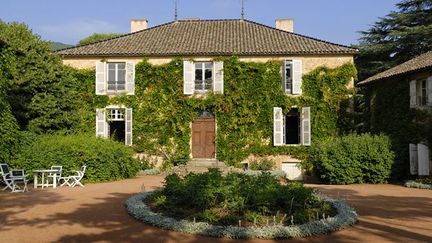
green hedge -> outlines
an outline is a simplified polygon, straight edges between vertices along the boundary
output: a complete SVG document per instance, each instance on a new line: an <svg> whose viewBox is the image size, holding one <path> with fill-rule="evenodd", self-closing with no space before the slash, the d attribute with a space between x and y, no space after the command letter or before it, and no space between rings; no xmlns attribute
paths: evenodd
<svg viewBox="0 0 432 243"><path fill-rule="evenodd" d="M323 182L331 184L373 183L385 183L389 179L395 156L391 148L391 144L389 138L383 135L377 135L363 134L361 135L353 134L337 138L329 139L325 141L315 144L312 148L307 159L304 163L306 167L312 168L317 175Z"/></svg>
<svg viewBox="0 0 432 243"><path fill-rule="evenodd" d="M93 134L89 135L44 135L40 136L32 143L24 148L11 163L13 167L24 168L29 175L33 169L45 169L49 168L53 165L61 165L65 174L78 170L82 165L86 165L87 169L84 180L90 182L108 181L134 177L140 168L137 160L133 158L133 153L130 148L114 141L97 138Z"/></svg>

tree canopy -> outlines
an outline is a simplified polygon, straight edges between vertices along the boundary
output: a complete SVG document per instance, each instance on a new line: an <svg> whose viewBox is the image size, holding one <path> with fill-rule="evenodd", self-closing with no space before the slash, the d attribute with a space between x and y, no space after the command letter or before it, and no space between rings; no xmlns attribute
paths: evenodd
<svg viewBox="0 0 432 243"><path fill-rule="evenodd" d="M83 45L100 41L117 37L123 34L113 33L95 33L79 41L78 45Z"/></svg>
<svg viewBox="0 0 432 243"><path fill-rule="evenodd" d="M32 132L40 133L71 128L78 121L77 106L77 94L74 87L77 83L74 79L67 67L63 66L61 58L56 54L51 52L49 43L42 41L40 37L32 33L26 25L18 23L6 23L0 20L0 39L3 43L3 47L0 51L1 63L0 71L2 71L1 82L1 93L5 107L9 107L21 130L28 130Z"/></svg>
<svg viewBox="0 0 432 243"><path fill-rule="evenodd" d="M359 47L360 53L356 59L356 63L359 71L359 80L362 80L375 74L383 71L415 57L421 54L432 50L432 0L402 0L397 6L397 11L393 11L386 16L381 18L368 30L360 32L362 35Z"/></svg>

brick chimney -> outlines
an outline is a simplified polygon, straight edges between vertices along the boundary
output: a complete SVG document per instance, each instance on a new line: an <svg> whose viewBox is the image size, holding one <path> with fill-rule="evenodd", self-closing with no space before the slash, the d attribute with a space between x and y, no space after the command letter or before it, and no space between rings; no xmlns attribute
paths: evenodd
<svg viewBox="0 0 432 243"><path fill-rule="evenodd" d="M276 19L276 29L277 29L293 33L294 31L294 20L292 19Z"/></svg>
<svg viewBox="0 0 432 243"><path fill-rule="evenodd" d="M131 33L146 29L147 29L148 25L148 20L146 19L132 19L130 22L131 29Z"/></svg>

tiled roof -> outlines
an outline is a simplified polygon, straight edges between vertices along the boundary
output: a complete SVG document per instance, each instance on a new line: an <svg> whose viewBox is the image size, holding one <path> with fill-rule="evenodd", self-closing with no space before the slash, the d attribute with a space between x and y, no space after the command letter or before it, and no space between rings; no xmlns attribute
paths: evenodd
<svg viewBox="0 0 432 243"><path fill-rule="evenodd" d="M107 40L85 45L63 49L57 52L64 56L147 56L214 55L272 55L295 54L357 54L357 49L324 41L301 35L280 30L247 20L183 20L175 22L171 22L140 31Z"/></svg>
<svg viewBox="0 0 432 243"><path fill-rule="evenodd" d="M392 68L385 71L377 74L365 80L358 83L357 85L360 86L373 82L386 79L392 78L411 73L416 71L420 71L428 69L432 69L432 51L430 51L410 60Z"/></svg>

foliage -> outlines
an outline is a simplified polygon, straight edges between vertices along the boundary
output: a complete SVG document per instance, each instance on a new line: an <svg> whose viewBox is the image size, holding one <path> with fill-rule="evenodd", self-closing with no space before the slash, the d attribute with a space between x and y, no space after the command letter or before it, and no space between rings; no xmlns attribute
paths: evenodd
<svg viewBox="0 0 432 243"><path fill-rule="evenodd" d="M392 142L392 148L396 153L395 163L392 168L392 178L398 180L409 177L409 144L412 143L416 144L422 142L428 141L429 144L432 144L432 114L424 110L410 108L409 86L409 80L388 80L375 83L370 85L364 89L367 110L365 108L364 119L365 129L374 134L382 133L388 136Z"/></svg>
<svg viewBox="0 0 432 243"><path fill-rule="evenodd" d="M217 131L216 146L218 159L230 165L237 165L250 154L265 155L287 154L299 158L306 158L307 148L303 146L290 146L274 147L272 143L273 127L272 108L276 106L283 107L285 114L294 106L301 107L310 106L312 111L312 141L318 141L324 138L352 130L351 125L341 101L348 99L353 90L345 87L357 73L353 64L347 64L335 69L331 69L323 67L304 75L303 82L304 91L301 97L286 96L281 89L280 61L271 61L264 63L242 62L236 57L224 58L224 94L208 94L205 98L196 96L187 96L183 94L183 68L181 59L176 59L167 64L159 65L151 65L146 59L136 65L135 96L119 96L110 98L94 95L94 70L76 70L74 75L82 84L78 91L81 95L80 116L81 122L78 128L93 133L95 108L101 108L111 104L122 104L133 109L133 143L136 151L164 157L167 166L185 163L189 160L191 132L190 124L201 110L212 110L217 120ZM346 114L347 118L340 118Z"/></svg>
<svg viewBox="0 0 432 243"><path fill-rule="evenodd" d="M150 199L151 203L157 200L159 205L155 205L162 213L179 218L198 219L214 224L230 225L235 224L241 219L245 225L252 212L277 224L292 224L291 219L297 224L317 220L317 215L329 215L333 213L333 209L329 207L317 197L312 189L304 187L300 184L291 182L285 185L281 184L278 179L267 172L256 176L252 176L239 173L231 173L223 177L219 169L209 169L209 173L195 174L191 173L182 178L175 173L166 177L164 188ZM167 197L162 205L158 199L162 196ZM278 216L279 221L275 222L273 216ZM260 223L251 221L254 224ZM266 221L261 221L262 225Z"/></svg>
<svg viewBox="0 0 432 243"><path fill-rule="evenodd" d="M411 188L428 189L432 190L432 180L431 182L429 178L429 181L423 182L425 181L415 181L411 180L406 182L405 185L407 187Z"/></svg>
<svg viewBox="0 0 432 243"><path fill-rule="evenodd" d="M260 170L267 171L272 170L275 164L274 160L269 159L265 158L259 161L257 160L252 160L254 161L250 162L249 169L254 170Z"/></svg>
<svg viewBox="0 0 432 243"><path fill-rule="evenodd" d="M361 32L363 36L359 48L360 52L356 59L356 63L359 70L359 79L362 80L375 74L383 71L426 52L432 50L432 40L430 37L432 34L432 0L402 0L397 6L398 10L392 12L375 23L369 30Z"/></svg>
<svg viewBox="0 0 432 243"><path fill-rule="evenodd" d="M93 135L41 135L32 143L25 147L21 153L11 162L12 166L23 168L30 174L33 169L45 169L49 168L53 165L62 165L64 173L70 173L75 170L79 170L82 165L86 165L87 168L84 180L92 182L107 181L129 178L135 176L139 169L139 165L137 160L133 158L133 154L131 150L123 145L114 141L97 138Z"/></svg>
<svg viewBox="0 0 432 243"><path fill-rule="evenodd" d="M113 33L95 33L79 41L78 45L83 45L88 44L105 40L121 36L123 34Z"/></svg>
<svg viewBox="0 0 432 243"><path fill-rule="evenodd" d="M391 169L394 162L394 154L391 148L391 144L389 138L383 135L375 135L365 134L359 135L353 134L337 138L333 138L314 144L307 160L304 164L308 167L312 166L318 177L326 183L333 184L371 183L385 183L389 178L391 173Z"/></svg>
<svg viewBox="0 0 432 243"><path fill-rule="evenodd" d="M67 69L65 69L59 56L52 53L48 43L41 40L39 36L33 34L26 25L15 23L5 23L0 20L0 39L7 44L7 50L12 51L15 55L10 55L3 61L7 63L9 71L7 79L9 80L6 91L6 99L10 106L10 110L14 116L22 130L28 130L34 132L41 133L58 130L64 130L71 129L78 121L78 114L75 112L76 108L77 95L72 87L75 83Z"/></svg>
<svg viewBox="0 0 432 243"><path fill-rule="evenodd" d="M337 215L333 217L325 217L313 222L300 225L282 226L284 225L271 225L260 227L255 226L251 227L223 226L213 225L203 222L194 222L183 220L178 220L164 216L153 211L145 202L150 197L154 198L153 194L158 192L146 192L130 197L126 202L126 206L128 213L138 220L164 229L169 229L184 233L194 234L198 234L215 237L234 238L234 239L243 238L281 239L286 238L298 238L327 233L345 228L356 223L357 219L357 215L354 209L349 206L346 202L330 199L324 199L323 201L327 202L333 206L337 211ZM158 203L162 202L167 199L159 196ZM250 212L247 216L251 217ZM257 217L256 213L254 216Z"/></svg>

